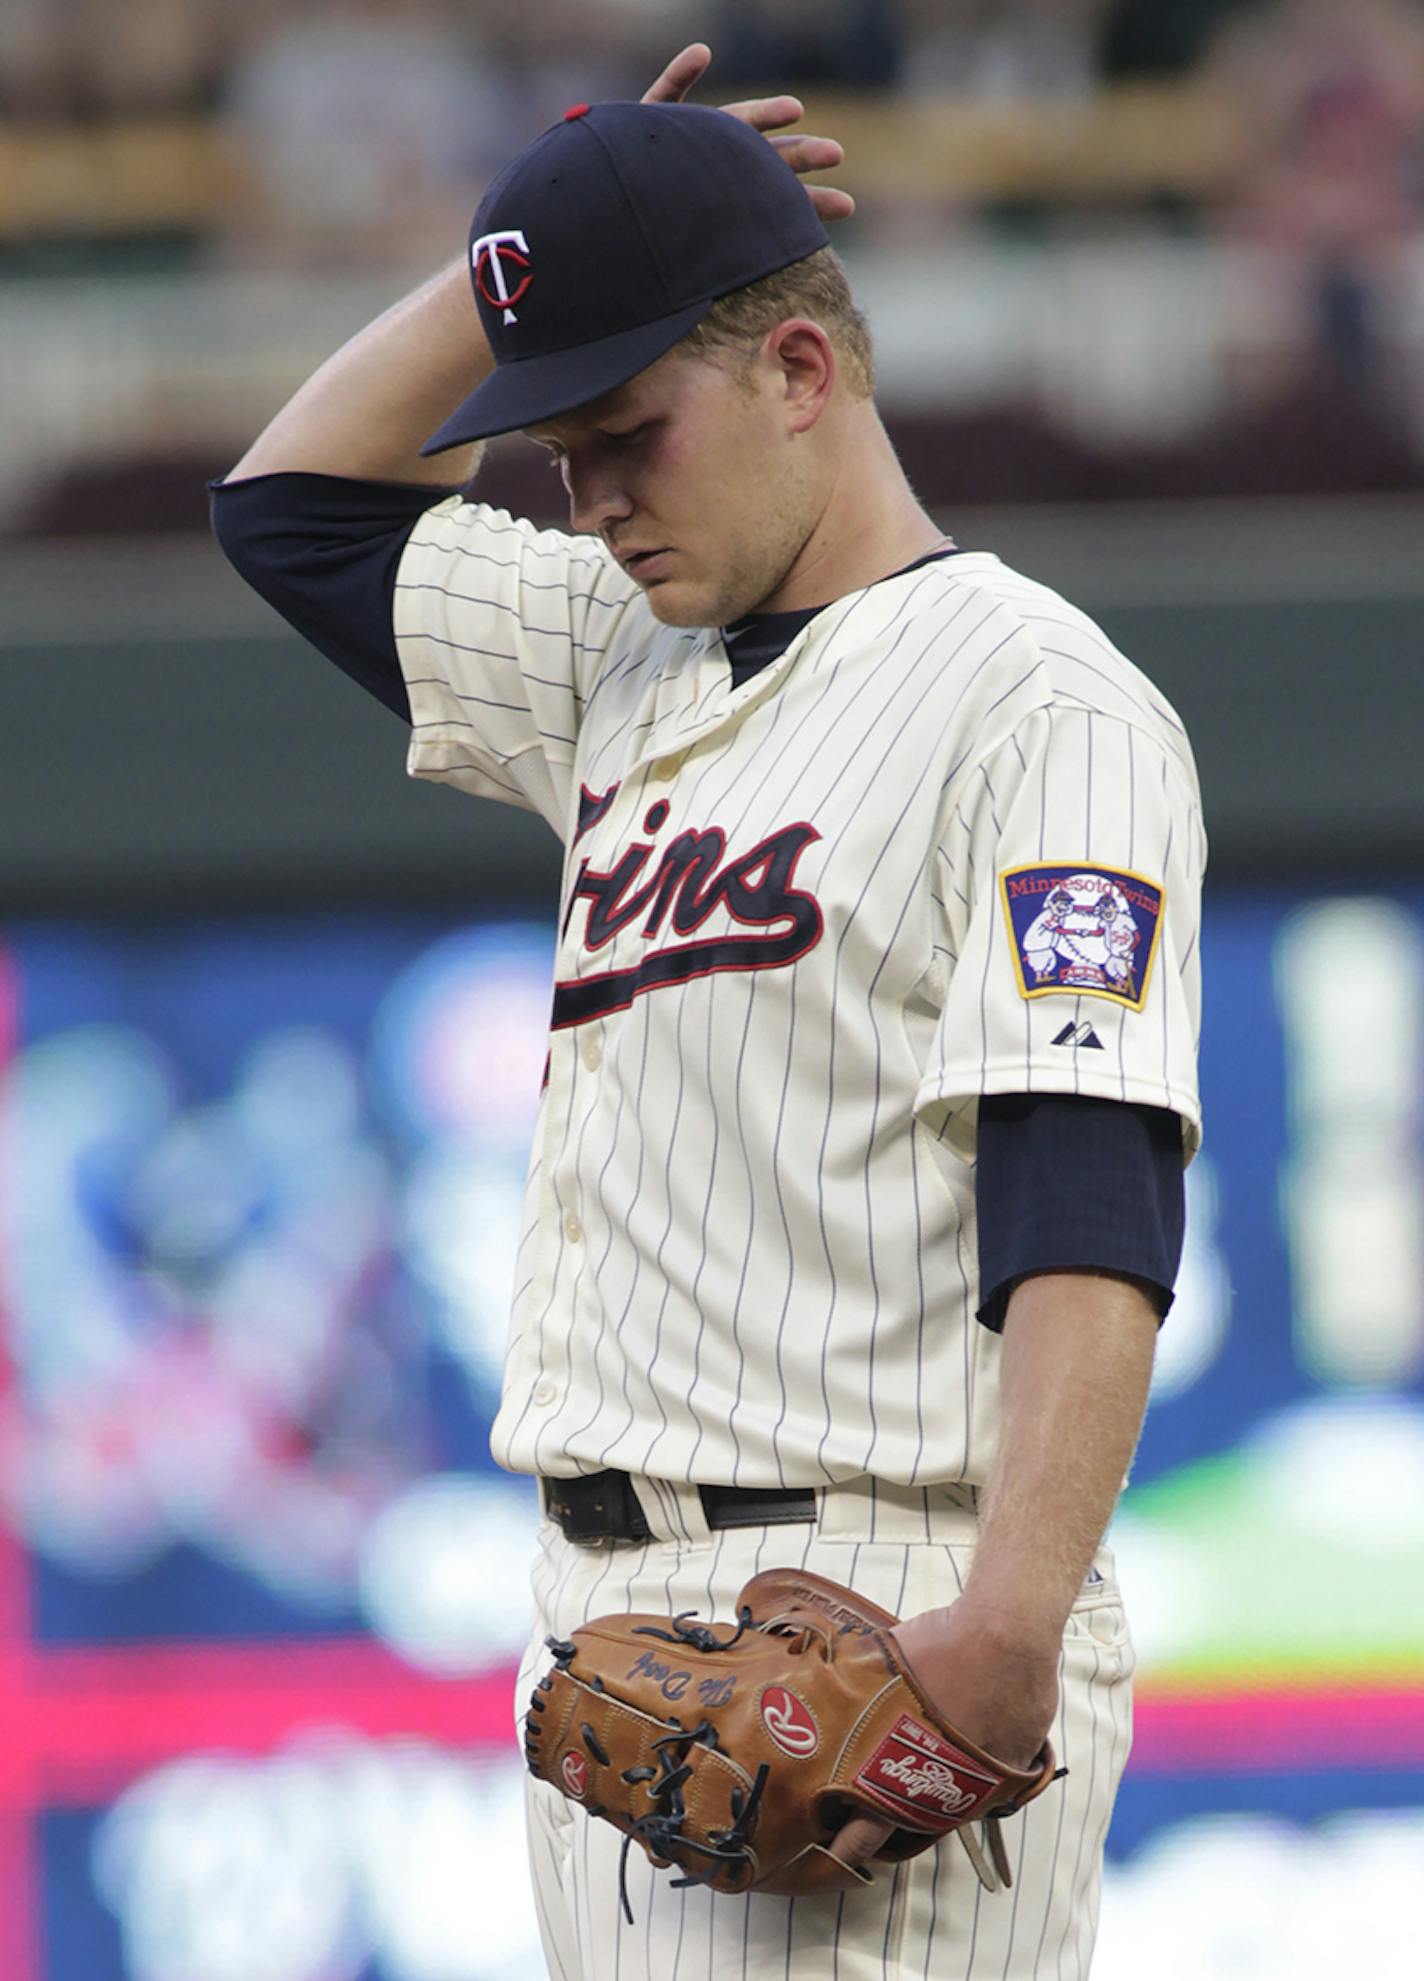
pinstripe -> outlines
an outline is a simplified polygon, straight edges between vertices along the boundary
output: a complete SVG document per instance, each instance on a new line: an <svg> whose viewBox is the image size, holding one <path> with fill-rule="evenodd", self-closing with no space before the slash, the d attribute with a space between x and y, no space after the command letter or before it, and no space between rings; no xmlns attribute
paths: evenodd
<svg viewBox="0 0 1424 1981"><path fill-rule="evenodd" d="M917 1433L914 1456L910 1468L910 1478L919 1478L925 1449L924 1390L925 1366L924 1337L927 1309L924 1271L922 1214L921 1209L917 1134L912 1132L909 1143L911 1178L911 1196L914 1207L915 1229L914 1261L915 1265L917 1308L916 1320L915 1393L915 1414Z"/></svg>
<svg viewBox="0 0 1424 1981"><path fill-rule="evenodd" d="M472 547L453 538L437 539L411 537L410 548L417 550L438 550L443 555L483 562L497 568L522 571L529 555L559 556L560 552L523 550L523 554L513 558L498 558L483 549ZM555 593L568 602L587 601L623 605L631 594L607 600L601 599L596 591L581 592L569 586L566 579L543 582L532 580L525 575L520 580L520 591L546 591ZM585 557L569 557L564 560L566 571L585 563L592 569L605 569L605 561L599 553ZM500 535L517 534L511 531L491 532Z"/></svg>
<svg viewBox="0 0 1424 1981"><path fill-rule="evenodd" d="M594 1882L590 1874L590 1852L592 1825L585 1820L578 1827L582 1860L582 1875L578 1882L578 1891L582 1900L583 1926L580 1935L582 1958L586 1969L596 1962L596 1940L592 1912Z"/></svg>
<svg viewBox="0 0 1424 1981"><path fill-rule="evenodd" d="M1066 1795L1058 1799L1052 1852L1045 1869L1044 1880L1047 1894L1033 1959L1032 1972L1036 1978L1040 1972L1044 1944L1052 1917L1052 1902L1068 1799ZM1071 1773L1076 1763L1076 1747L1071 1758L1066 1713L1059 1713L1060 1738L1056 1749L1058 1762ZM1060 1654L1059 1665L1059 1692L1062 1699L1065 1662Z"/></svg>
<svg viewBox="0 0 1424 1981"><path fill-rule="evenodd" d="M1136 756L1133 730L1130 725L1125 731L1128 759L1128 854L1126 864L1130 871L1136 871L1137 805L1136 798ZM1118 1032L1118 1060L1120 1083L1120 1096L1125 1100L1127 1096L1126 1053L1126 1038L1123 1026L1119 1021Z"/></svg>
<svg viewBox="0 0 1424 1981"><path fill-rule="evenodd" d="M478 724L466 718L445 715L437 718L429 718L411 722L410 726L413 732L429 729L445 729L456 728L481 733ZM575 736L545 729L535 724L534 733L541 742L551 742L573 746L577 740ZM487 698L465 695L456 698L464 702L485 702L488 706L505 710L513 710L522 714L528 713L526 705L491 701ZM524 753L523 749L509 753L510 757L501 761L510 761Z"/></svg>
<svg viewBox="0 0 1424 1981"><path fill-rule="evenodd" d="M911 1558L911 1548L907 1545L902 1549L903 1557L898 1593L891 1607L897 1615L902 1614L906 1606L905 1599L906 1585L908 1581Z"/></svg>
<svg viewBox="0 0 1424 1981"><path fill-rule="evenodd" d="M580 1288L588 1265L587 1244L578 1247L567 1304L568 1311L562 1346L561 1364L565 1368L572 1368L575 1330ZM557 1421L556 1417L550 1419L541 1429L535 1438L535 1470L544 1470L552 1461L544 1456L546 1447L552 1446L556 1456L559 1448L556 1441ZM592 1111L585 1106L575 1144L581 1160L592 1118ZM576 1090L570 1087L570 1120L573 1112ZM546 1308L546 1320L549 1327L553 1326Z"/></svg>
<svg viewBox="0 0 1424 1981"><path fill-rule="evenodd" d="M509 609L507 601L439 584L432 580L398 580L393 588L397 592L431 592L490 612L505 613ZM555 593L567 606L580 601L606 608L624 608L628 602L626 597L602 598L595 592L580 592L552 584L536 585L521 583L519 592L543 590ZM547 638L568 643L574 651L603 652L605 643L582 642L571 638L567 627L539 627L521 618L522 631L529 637ZM499 568L519 569L518 560L504 560Z"/></svg>
<svg viewBox="0 0 1424 1981"><path fill-rule="evenodd" d="M564 1256L560 1253L556 1258L550 1278L549 1294L542 1311L534 1326L534 1332L539 1335L538 1358L538 1376L541 1380L545 1371L545 1348L542 1332L542 1325L549 1317L553 1309L560 1267ZM573 1092L570 1088L568 1111L572 1112ZM525 1413L532 1405L532 1390L529 1401L525 1406ZM525 1421L522 1413L520 1420L520 1426Z"/></svg>
<svg viewBox="0 0 1424 1981"><path fill-rule="evenodd" d="M674 1226L674 1195L672 1184L677 1131L681 1118L685 1085L683 1076L682 1027L687 1008L686 1002L680 1002L676 1018L676 1035L677 1101L674 1111L673 1126L666 1143L664 1183L668 1206L666 1218L653 1260L654 1273L661 1274L663 1255ZM641 1457L639 1469L651 1470L652 1455L670 1423L662 1395L654 1387L652 1394L661 1422ZM654 1327L651 1364L649 1370L650 1384L662 1349L663 1330L669 1295L668 1285L664 1277L662 1296L659 1302Z"/></svg>
<svg viewBox="0 0 1424 1981"><path fill-rule="evenodd" d="M1169 1097L1167 1106L1172 1107L1171 1055L1169 1038L1171 1001L1164 997L1160 1002L1162 1037L1162 1077L1164 1089ZM1167 810L1167 834L1162 859L1163 872L1168 870L1171 863L1175 822L1172 812ZM1162 784L1165 793L1167 779L1167 767L1164 759L1162 767Z"/></svg>
<svg viewBox="0 0 1424 1981"><path fill-rule="evenodd" d="M902 1865L897 1865L893 1873L888 1903L886 1909L886 1917L881 1956L882 1976L890 1977L890 1945L891 1933L896 1914L896 1907L899 1896L901 1881L906 1874Z"/></svg>
<svg viewBox="0 0 1424 1981"><path fill-rule="evenodd" d="M700 1234L700 1255L691 1290L692 1307L699 1317L693 1356L693 1376L687 1392L688 1411L698 1426L697 1435L688 1456L684 1477L690 1482L694 1479L697 1456L703 1440L703 1430L694 1401L700 1369L700 1357L707 1316L698 1301L698 1292L707 1263L708 1222L711 1212L715 1188L721 1131L719 1116L714 1113L712 1120L712 1142ZM714 1035L713 1023L716 988L715 982L710 988L707 1001L706 1058L708 1084L711 1085Z"/></svg>
<svg viewBox="0 0 1424 1981"><path fill-rule="evenodd" d="M883 670L891 664L909 627L905 627L863 681L848 697L838 726L848 727L860 698L871 691ZM842 780L856 762L862 737L857 734L852 736L836 775L820 795L819 804L824 805L834 796ZM786 797L794 803L803 777L812 768L809 760L787 787ZM903 618L912 601L907 599L892 617L881 637ZM930 633L925 646L910 665L919 665L937 637L937 633ZM975 671L975 677L998 647L980 661ZM966 693L974 677L964 685Z"/></svg>
<svg viewBox="0 0 1424 1981"><path fill-rule="evenodd" d="M1116 690L1150 728L1166 727L1184 740L1185 729L1165 702L1132 692L1125 681L1121 667L1113 670L1097 665L1080 652L1076 653L1048 646L1040 640L1039 647L1045 659L1056 659L1083 670L1091 676ZM1030 616L1030 625L1061 623L1041 620L1036 614ZM1085 699L1085 707L1096 705Z"/></svg>
<svg viewBox="0 0 1424 1981"><path fill-rule="evenodd" d="M1093 808L1094 789L1093 778L1093 741L1092 712L1088 710L1085 716L1086 738L1086 757L1084 787L1084 857L1091 862L1092 858Z"/></svg>
<svg viewBox="0 0 1424 1981"><path fill-rule="evenodd" d="M981 1094L989 1091L989 995L990 973L994 963L998 944L997 922L990 921L979 990L980 1037L981 1041L979 1082L975 1091ZM978 902L980 890L974 870L972 851L966 845L966 862L968 866L971 900Z"/></svg>
<svg viewBox="0 0 1424 1981"><path fill-rule="evenodd" d="M1093 1671L1088 1690L1091 1733L1089 1746L1087 1800L1089 1807L1093 1806L1099 1754L1096 1688L1102 1665L1101 1654L1094 1650ZM1077 1907L1064 1917L1056 1966L1060 1972L1070 1936L1076 1937L1079 1921ZM1086 1825L1078 1829L1071 1882L1074 1890L1078 1889L1082 1865Z"/></svg>
<svg viewBox="0 0 1424 1981"><path fill-rule="evenodd" d="M1014 1873L1004 1959L1000 1981L1008 1981L1013 1971L1013 1950L1017 1932L1020 1901L1025 1887L1025 1872L1028 1842L1028 1824L1018 1826L1017 1853L1013 1869Z"/></svg>
<svg viewBox="0 0 1424 1981"><path fill-rule="evenodd" d="M496 777L486 768L481 768L479 774L484 781L507 793L514 800L522 805L527 801L524 793L518 785ZM430 767L422 771L422 776L429 778L438 778L464 775L464 772L453 769Z"/></svg>
<svg viewBox="0 0 1424 1981"><path fill-rule="evenodd" d="M626 1101L626 1094L620 1082L614 1120L606 1154L597 1174L594 1192L605 1220L604 1246L594 1276L596 1282L606 1265L613 1247L615 1218L605 1195L606 1178L613 1158ZM598 1334L592 1346L591 1360L596 1379L597 1391L596 1401L587 1420L578 1426L573 1435L577 1437L592 1427L602 1414L605 1392L603 1368L599 1350L607 1324L607 1310L600 1301Z"/></svg>
<svg viewBox="0 0 1424 1981"><path fill-rule="evenodd" d="M836 1916L832 1939L832 1970L834 1981L839 1981L840 1971L840 1953L843 1935L846 1894L840 1893L836 1900Z"/></svg>
<svg viewBox="0 0 1424 1981"><path fill-rule="evenodd" d="M600 671L590 690L586 715L611 687L621 686L625 696L634 678L646 672L659 670L674 663L680 649L697 645L697 635L683 634L663 641L654 641L644 648L635 647L615 663L606 664ZM620 732L615 730L610 741Z"/></svg>
<svg viewBox="0 0 1424 1981"><path fill-rule="evenodd" d="M924 1981L928 1981L935 1958L935 1944L938 1915L938 1900L940 1873L945 1859L945 1852L937 1849L932 1854L933 1867L931 1881L929 1917L924 1947L924 1960L921 1972Z"/></svg>
<svg viewBox="0 0 1424 1981"><path fill-rule="evenodd" d="M748 1219L739 1275L729 1318L729 1326L737 1357L737 1377L734 1398L728 1421L728 1429L732 1444L732 1459L729 1480L734 1486L741 1482L742 1447L737 1425L747 1373L747 1357L742 1335L742 1308L756 1240L757 1198L755 1190L748 1190ZM750 1176L752 1165L743 1110L743 1084L758 979L752 978L747 981L746 1007L738 1053L734 1093L734 1108L738 1140L744 1169Z"/></svg>
<svg viewBox="0 0 1424 1981"><path fill-rule="evenodd" d="M1110 1782L1117 1782L1126 1762L1130 1736L1131 1695L1123 1688L1114 1688L1109 1702L1112 1732L1106 1772ZM1100 1866L1112 1811L1112 1800L1106 1796L1101 1798L1091 1855L1093 1866ZM1083 1921L1089 1952L1097 1932L1101 1885L1100 1875L1094 1879L1091 1899ZM1119 1707L1122 1721L1119 1726Z"/></svg>
<svg viewBox="0 0 1424 1981"><path fill-rule="evenodd" d="M969 1928L968 1956L964 1972L964 1981L970 1981L977 1956L984 1893L982 1887L976 1885L973 1897L973 1902Z"/></svg>
<svg viewBox="0 0 1424 1981"><path fill-rule="evenodd" d="M651 1029L645 1010L642 1037L642 1050L635 1101L634 1118L640 1118L646 1081ZM615 1335L620 1337L631 1312L642 1262L636 1253L632 1262L632 1275L624 1305L615 1329ZM636 1141L637 1165L634 1186L634 1204L640 1195L647 1142L640 1136ZM629 1364L626 1360L623 1365L622 1395L627 1411L627 1425L623 1428L630 1429L635 1420L635 1411L626 1385ZM599 1466L606 1466L612 1446L624 1434L621 1430L600 1453Z"/></svg>
<svg viewBox="0 0 1424 1981"><path fill-rule="evenodd" d="M427 629L422 631L419 636L424 645L446 652L476 659L488 659L502 662L511 666L518 662L517 650L505 648L494 648L475 643L459 641L448 635L439 634ZM578 650L579 645L566 634L559 637L559 645L566 645L572 650ZM467 694L458 698L477 701L484 698ZM518 708L524 705L511 703L491 705ZM415 684L408 676L407 686ZM589 647L588 651L595 652L597 648Z"/></svg>
<svg viewBox="0 0 1424 1981"><path fill-rule="evenodd" d="M562 1570L556 1570L553 1582L547 1597L548 1612L552 1615L557 1615L561 1609L565 1591L572 1578L576 1562L574 1557L570 1555L563 1566ZM585 1619L592 1612L585 1610L583 1614Z"/></svg>
<svg viewBox="0 0 1424 1981"><path fill-rule="evenodd" d="M477 725L466 718L446 716L413 722L409 725L414 733L426 729L449 729L454 728L477 731ZM573 745L576 738L536 727L536 733L541 741ZM495 704L500 707L518 707L513 704Z"/></svg>
<svg viewBox="0 0 1424 1981"><path fill-rule="evenodd" d="M677 1981L681 1968L681 1954L687 1915L687 1891L682 1889L679 1894L677 1931L671 1970L673 1981ZM650 1906L650 1928L652 1909Z"/></svg>
<svg viewBox="0 0 1424 1981"><path fill-rule="evenodd" d="M788 1266L786 1286L775 1334L775 1374L780 1396L779 1412L771 1432L771 1449L777 1484L786 1485L786 1478L778 1438L787 1418L789 1397L783 1355L785 1329L789 1315L794 1278L794 1247L779 1163L780 1147L785 1123L794 1045L797 982L793 977L790 994L790 1027L775 1138L773 1143L771 1167Z"/></svg>
<svg viewBox="0 0 1424 1981"><path fill-rule="evenodd" d="M539 1229L539 1218L531 1218L525 1209L525 1225L519 1234L519 1247L515 1253L515 1273L529 1249L529 1241ZM539 1178L543 1164L539 1158L539 1125L535 1125L535 1152L529 1164L529 1194L539 1192ZM517 1305L535 1278L532 1273L528 1279L521 1281L513 1293L513 1303Z"/></svg>
<svg viewBox="0 0 1424 1981"><path fill-rule="evenodd" d="M479 609L502 613L508 610L506 602L440 585L430 580L398 580L394 588L396 592L414 593L419 592L433 593ZM571 635L567 627L538 627L521 618L521 631L526 638L551 639L575 652L602 654L606 643L581 641ZM463 647L460 642L427 634L433 643L462 651L482 652L491 650ZM513 650L492 650L494 657L510 660L517 658ZM608 604L614 601L601 601L586 593L591 602ZM572 602L573 593L563 593L566 602ZM560 688L566 688L567 683L557 682Z"/></svg>
<svg viewBox="0 0 1424 1981"><path fill-rule="evenodd" d="M605 765L609 759L621 766L632 753L630 747L633 738L653 728L656 718L651 714L640 714L641 704L627 710L622 721L610 730L600 746L591 751L587 760L587 782L594 788L612 775ZM589 704L585 711L585 722L606 678L601 676L590 696Z"/></svg>
<svg viewBox="0 0 1424 1981"><path fill-rule="evenodd" d="M513 536L520 539L520 554L512 567L522 569L529 556L555 557L566 569L584 563L605 572L611 567L599 541L589 537L579 538L553 531L540 532L527 522L510 519L502 523L497 519L504 512L476 509L480 522L475 546L448 535L440 540L411 537L410 548L439 548L445 553L479 556L483 554L478 545L488 541ZM454 514L441 505L426 515L432 520L438 514L443 525L452 526L456 521ZM588 550L580 554L576 547L581 542L588 543Z"/></svg>
<svg viewBox="0 0 1424 1981"><path fill-rule="evenodd" d="M881 1107L882 1034L875 1015L875 994L892 952L888 947L871 979L867 994L867 1016L875 1044L875 1099L871 1121L871 1138L875 1135ZM875 1293L874 1316L879 1312L879 1286L874 1264L874 1220L870 1166L867 1162L863 1171L868 1259ZM875 1363L878 1338L872 1317L868 1371L868 1382L871 1435L863 1466L868 1473L872 1468L877 1428L874 1406ZM920 1245L921 1225L917 1191L914 1195L916 1231L915 1257L918 1298L917 1339L923 1348L924 1300L923 1262ZM923 1444L923 1420L920 1389L923 1373L923 1352L916 1356L916 1415L918 1430L915 1461L909 1476L916 1477ZM902 928L919 891L918 885L907 892L893 929L892 944L898 943ZM909 810L908 799L867 880L857 904L857 909L871 886L891 839ZM916 1175L914 1134L908 1139L912 1182ZM823 1343L823 1396L825 1347ZM825 1447L818 1448L818 1460ZM916 881L923 879L923 869Z"/></svg>
<svg viewBox="0 0 1424 1981"><path fill-rule="evenodd" d="M1021 690L1038 675L1042 672L1041 661L1036 659L1032 667L1004 688L1002 692L987 705L983 713L985 719L1016 698ZM971 750L960 760L961 764L971 762L975 752Z"/></svg>
<svg viewBox="0 0 1424 1981"><path fill-rule="evenodd" d="M970 1320L974 1305L970 1275L964 1259L964 1238L962 1226L956 1224L954 1261L962 1284L965 1321L960 1331L963 1347L963 1389L964 1403L961 1452L957 1465L946 1476L961 1480L968 1477L970 1469L971 1435L975 1409L976 1341L971 1331Z"/></svg>
<svg viewBox="0 0 1424 1981"><path fill-rule="evenodd" d="M1046 825L1049 814L1048 799L1048 778L1053 736L1053 712L1050 708L1047 712L1048 742L1043 752L1039 814L1038 855L1041 861L1045 856Z"/></svg>
<svg viewBox="0 0 1424 1981"><path fill-rule="evenodd" d="M566 692L576 704L583 704L587 699L571 682L538 674L531 668L525 668L524 679L535 686L543 686Z"/></svg>

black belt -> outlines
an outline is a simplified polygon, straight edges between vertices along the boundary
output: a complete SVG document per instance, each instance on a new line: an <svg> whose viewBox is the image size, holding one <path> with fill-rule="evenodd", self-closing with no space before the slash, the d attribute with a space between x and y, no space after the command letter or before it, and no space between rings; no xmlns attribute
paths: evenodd
<svg viewBox="0 0 1424 1981"><path fill-rule="evenodd" d="M568 1538L578 1541L650 1539L652 1533L627 1473L607 1469L599 1473L564 1479L545 1478L541 1481L546 1512ZM698 1489L708 1525L714 1529L815 1520L816 1496L813 1488L743 1488L702 1484Z"/></svg>

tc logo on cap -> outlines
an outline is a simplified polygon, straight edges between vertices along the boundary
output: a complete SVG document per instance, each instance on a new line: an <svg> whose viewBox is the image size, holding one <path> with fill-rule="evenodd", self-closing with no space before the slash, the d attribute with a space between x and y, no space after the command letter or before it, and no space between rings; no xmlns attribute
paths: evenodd
<svg viewBox="0 0 1424 1981"><path fill-rule="evenodd" d="M510 229L485 234L472 241L470 251L476 286L491 308L502 309L504 322L509 325L519 321L513 307L526 293L532 281L528 244L522 231Z"/></svg>

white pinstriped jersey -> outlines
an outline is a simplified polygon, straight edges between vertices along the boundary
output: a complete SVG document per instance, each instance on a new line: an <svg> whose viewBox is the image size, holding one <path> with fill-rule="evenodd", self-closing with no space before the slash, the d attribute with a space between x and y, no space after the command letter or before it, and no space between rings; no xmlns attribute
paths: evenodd
<svg viewBox="0 0 1424 1981"><path fill-rule="evenodd" d="M665 628L598 540L552 533L451 496L418 521L399 569L394 625L413 712L410 771L539 812L566 844L549 1071L536 1133L495 1457L511 1469L555 1475L613 1467L658 1478L767 1487L852 1478L984 1482L995 1444L998 1338L978 1323L973 1150L981 1093L1074 1092L1174 1109L1197 1139L1198 913L1204 843L1195 770L1181 723L1159 694L1080 611L982 552L927 563L827 605L777 659L736 691L720 633Z"/></svg>

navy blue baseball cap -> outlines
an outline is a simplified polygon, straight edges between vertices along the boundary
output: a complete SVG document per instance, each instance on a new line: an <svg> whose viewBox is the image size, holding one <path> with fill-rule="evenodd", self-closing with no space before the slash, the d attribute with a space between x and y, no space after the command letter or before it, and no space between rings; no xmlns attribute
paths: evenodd
<svg viewBox="0 0 1424 1981"><path fill-rule="evenodd" d="M703 317L717 299L809 256L828 244L826 230L795 173L763 135L721 110L697 106L614 102L574 108L513 160L488 189L471 225L470 266L476 301L497 368L422 447L425 455L548 420L614 390L662 356Z"/></svg>

